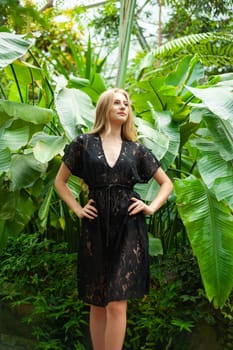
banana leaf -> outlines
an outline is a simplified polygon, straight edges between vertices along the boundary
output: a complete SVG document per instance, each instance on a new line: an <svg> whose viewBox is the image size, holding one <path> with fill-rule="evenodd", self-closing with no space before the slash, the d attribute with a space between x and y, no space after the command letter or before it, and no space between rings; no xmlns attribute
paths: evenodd
<svg viewBox="0 0 233 350"><path fill-rule="evenodd" d="M5 32L0 32L0 69L4 68L5 67L10 64L17 59L21 58L24 54L25 55L28 50L31 46L33 42L33 41L29 40L25 40L23 35L21 35Z"/></svg>
<svg viewBox="0 0 233 350"><path fill-rule="evenodd" d="M55 102L57 111L59 118L68 140L72 139L80 133L80 129L83 128L90 129L90 128L94 121L94 107L92 104L91 100L87 94L79 90L75 89L69 89L65 87L58 92Z"/></svg>
<svg viewBox="0 0 233 350"><path fill-rule="evenodd" d="M181 180L176 180L174 186L178 211L185 226L194 254L197 258L203 283L206 293L207 298L214 303L215 307L222 307L225 303L232 289L233 285L233 218L230 210L223 201L218 201L213 192L199 179L192 177Z"/></svg>

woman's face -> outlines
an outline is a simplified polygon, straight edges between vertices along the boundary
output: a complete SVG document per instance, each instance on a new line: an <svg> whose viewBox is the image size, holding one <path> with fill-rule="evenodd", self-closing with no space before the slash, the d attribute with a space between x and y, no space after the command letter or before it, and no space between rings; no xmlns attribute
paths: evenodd
<svg viewBox="0 0 233 350"><path fill-rule="evenodd" d="M109 111L109 120L111 124L124 124L127 120L129 112L129 103L127 99L122 93L118 92L115 92L113 98L113 102L111 107Z"/></svg>

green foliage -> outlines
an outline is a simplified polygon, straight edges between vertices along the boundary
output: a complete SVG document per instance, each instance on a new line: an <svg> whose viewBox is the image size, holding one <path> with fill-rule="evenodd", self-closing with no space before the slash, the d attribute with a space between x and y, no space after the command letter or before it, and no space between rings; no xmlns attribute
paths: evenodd
<svg viewBox="0 0 233 350"><path fill-rule="evenodd" d="M168 169L172 165L168 172L175 180L175 187L176 203L179 214L173 216L174 220L170 225L170 231L175 238L180 230L176 222L180 215L195 253L197 257L207 296L218 307L223 306L233 286L233 279L226 277L226 269L232 277L232 253L233 242L231 238L232 227L232 180L233 176L232 167L232 115L233 111L231 74L218 76L203 85L204 72L198 58L186 56L181 60L174 70L166 75L155 77L153 71L147 73L142 79L131 86L133 103L136 112L139 117L137 121L140 139L156 154L158 154L164 169ZM168 233L168 247L174 238ZM155 193L149 183L150 194ZM207 267L214 268L211 273ZM197 183L201 185L197 191ZM227 278L228 283L223 282Z"/></svg>
<svg viewBox="0 0 233 350"><path fill-rule="evenodd" d="M47 231L51 237L54 233L59 236L59 232L71 242L76 243L78 234L72 228L73 218L62 201L58 199L53 187L54 178L61 161L60 157L67 141L83 130L89 129L93 122L93 106L90 97L80 90L63 87L63 85L57 87L55 104L57 110L45 107L49 106L53 107L53 98L54 93L49 82L51 77L39 66L35 58L30 51L30 56L37 66L14 60L25 54L31 44L20 36L2 32L0 39L4 40L6 55L2 57L2 64L8 85L8 89L2 89L3 98L0 102L1 126L1 140L0 145L1 161L1 202L0 227L1 247L5 244L7 237L13 234L17 235L25 225L33 226L33 230ZM105 87L101 78L94 68L91 82L86 79L85 85L80 88L89 93L94 101ZM77 180L71 179L70 183L76 198L81 193L81 186ZM7 201L5 195L6 191L11 191ZM77 84L77 79L69 84ZM82 105L78 102L82 98ZM10 207L14 209L6 211ZM50 229L46 230L48 224ZM89 59L89 63L93 62Z"/></svg>
<svg viewBox="0 0 233 350"><path fill-rule="evenodd" d="M45 23L40 13L36 10L34 6L30 5L27 1L27 5L23 6L19 0L1 0L0 5L0 27L4 26L12 29L17 32L23 33L28 29L27 24L31 22L36 22L37 24L44 25Z"/></svg>
<svg viewBox="0 0 233 350"><path fill-rule="evenodd" d="M170 15L168 20L163 27L163 32L166 38L170 39L180 37L191 34L201 33L213 31L230 31L232 24L232 0L206 0L202 1L196 0L190 2L189 0L183 0L178 2L174 0L167 0L166 2L169 6L170 12L169 10Z"/></svg>
<svg viewBox="0 0 233 350"><path fill-rule="evenodd" d="M197 339L198 346L203 346L203 336L199 331L199 327L210 329L214 332L215 348L227 350L231 349L231 340L233 336L232 307L232 295L228 303L222 310L216 309L209 303L205 297L202 282L200 276L197 262L190 249L186 247L180 253L176 254L166 255L166 257L154 259L151 263L151 287L149 295L139 302L137 301L130 301L128 311L128 325L125 349L136 350L140 349L151 350L169 349L176 350L188 350L198 348L193 345L192 335ZM211 342L212 338L207 340Z"/></svg>
<svg viewBox="0 0 233 350"><path fill-rule="evenodd" d="M119 10L116 5L117 5L117 1L115 0L107 0L105 4L97 9L97 14L92 20L89 25L94 27L96 33L102 36L103 35L107 41L107 43L109 39L111 44L112 39L117 39L119 34L119 25L120 19L119 14Z"/></svg>
<svg viewBox="0 0 233 350"><path fill-rule="evenodd" d="M232 289L233 282L232 278L233 274L233 266L232 262L233 248L233 239L232 235L233 229L233 221L230 210L223 201L217 201L212 192L197 179L188 178L185 180L181 180L176 183L175 188L177 196L177 201L178 209L184 222L194 253L198 258L201 272L206 292L210 301L213 301L216 306L223 306ZM225 254L227 249L228 254ZM224 284L224 289L221 288Z"/></svg>
<svg viewBox="0 0 233 350"><path fill-rule="evenodd" d="M163 45L149 52L141 61L139 65L140 67L137 72L138 81L143 73L147 76L162 75L166 72L174 71L179 64L180 60L186 57L193 57L202 63L208 74L217 74L220 70L221 74L225 71L231 71L232 63L232 52L233 48L232 39L232 32L206 32L202 33L191 34L178 38L169 41Z"/></svg>
<svg viewBox="0 0 233 350"><path fill-rule="evenodd" d="M28 50L32 44L29 40L25 40L22 36L23 35L16 35L12 36L12 34L7 32L0 32L0 44L3 48L4 47L8 46L8 48L4 55L0 55L0 67L1 69L5 67L17 59L23 56Z"/></svg>
<svg viewBox="0 0 233 350"><path fill-rule="evenodd" d="M88 328L88 308L77 298L76 273L76 253L70 253L66 243L58 243L44 238L39 234L23 234L15 238L9 240L6 248L0 258L0 297L2 301L10 302L13 308L22 305L31 305L22 321L29 325L35 339L35 349L48 350L72 350L91 349ZM197 262L190 249L187 245L179 248L179 253L173 253L160 257L151 257L151 287L149 295L140 300L130 300L128 310L128 321L127 332L124 349L135 350L181 350L190 350L195 349L193 342L196 337L201 343L203 336L199 329L211 329L214 333L214 337L219 349L231 350L233 331L233 321L232 317L233 305L232 294L228 299L226 305L221 309L215 309L205 296Z"/></svg>
<svg viewBox="0 0 233 350"><path fill-rule="evenodd" d="M83 345L88 345L88 308L77 298L76 269L77 253L70 253L67 243L58 243L54 241L45 239L40 234L25 234L9 240L7 248L1 256L0 261L0 295L2 300L11 301L12 307L20 305L31 305L31 311L25 316L23 321L30 325L37 345L36 349L44 349L74 350L74 344L79 342Z"/></svg>

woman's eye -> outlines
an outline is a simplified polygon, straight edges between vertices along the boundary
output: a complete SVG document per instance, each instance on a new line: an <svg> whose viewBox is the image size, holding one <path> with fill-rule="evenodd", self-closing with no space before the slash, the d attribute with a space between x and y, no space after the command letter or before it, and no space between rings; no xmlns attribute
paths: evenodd
<svg viewBox="0 0 233 350"><path fill-rule="evenodd" d="M121 101L117 100L116 100L112 103L115 105L120 105L121 103ZM128 107L129 103L128 105L128 102L123 102L124 106L127 107Z"/></svg>

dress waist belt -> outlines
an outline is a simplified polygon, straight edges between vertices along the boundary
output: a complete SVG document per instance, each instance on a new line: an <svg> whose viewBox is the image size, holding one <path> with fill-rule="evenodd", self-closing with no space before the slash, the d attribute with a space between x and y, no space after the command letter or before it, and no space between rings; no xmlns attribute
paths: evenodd
<svg viewBox="0 0 233 350"><path fill-rule="evenodd" d="M89 187L90 192L93 191L97 190L101 190L105 191L107 205L106 220L106 247L110 246L109 245L110 224L110 209L111 193L112 189L119 188L124 188L132 191L133 187L129 185L125 185L116 183L112 183L107 185L105 184L103 184L92 186Z"/></svg>

